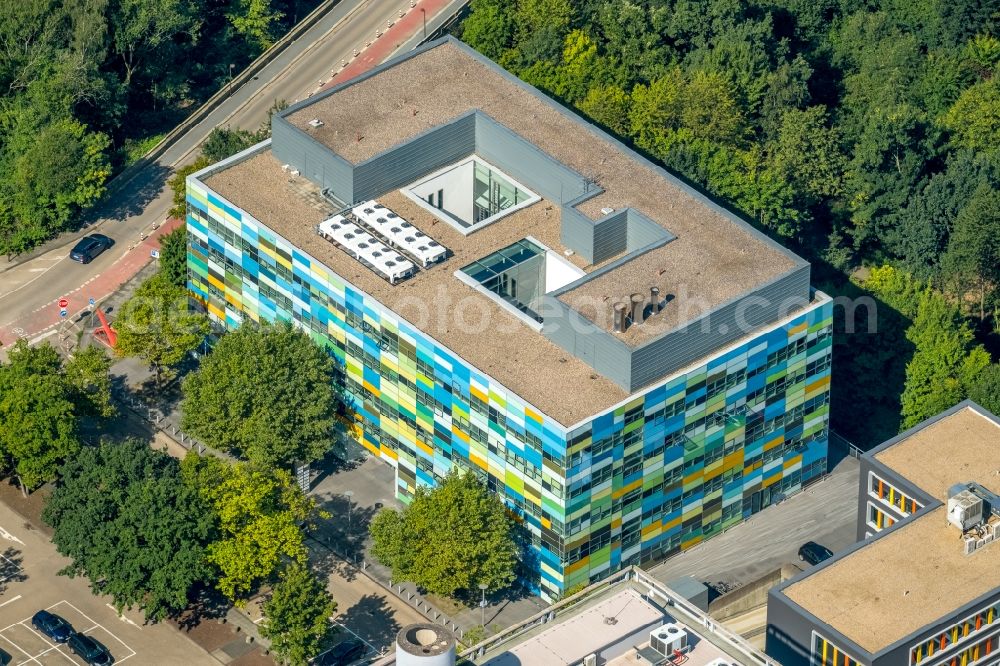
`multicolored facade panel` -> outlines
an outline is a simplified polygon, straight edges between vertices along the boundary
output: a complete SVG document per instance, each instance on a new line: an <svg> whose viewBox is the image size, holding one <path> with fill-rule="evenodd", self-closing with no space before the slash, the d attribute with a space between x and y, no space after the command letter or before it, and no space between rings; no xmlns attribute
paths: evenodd
<svg viewBox="0 0 1000 666"><path fill-rule="evenodd" d="M595 580L626 564L650 561L692 546L738 522L826 471L832 308L828 300L694 370L673 378L570 431L475 368L191 177L188 181L188 291L221 327L237 327L244 321L294 321L330 350L342 368L359 443L397 469L397 495L406 500L418 486L432 485L455 465L475 472L520 518L532 536L541 593L551 599L576 584Z"/></svg>

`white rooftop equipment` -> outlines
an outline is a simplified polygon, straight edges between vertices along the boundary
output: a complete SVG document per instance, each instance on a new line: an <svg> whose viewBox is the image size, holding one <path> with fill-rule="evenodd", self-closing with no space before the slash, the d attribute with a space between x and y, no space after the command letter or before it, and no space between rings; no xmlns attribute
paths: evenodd
<svg viewBox="0 0 1000 666"><path fill-rule="evenodd" d="M730 658L716 658L706 664L705 666L743 666L740 662Z"/></svg>
<svg viewBox="0 0 1000 666"><path fill-rule="evenodd" d="M947 505L947 512L948 522L964 532L983 522L984 514L984 499L967 488L949 497Z"/></svg>
<svg viewBox="0 0 1000 666"><path fill-rule="evenodd" d="M415 273L416 266L396 250L385 245L378 239L369 234L365 229L341 216L337 215L319 224L319 234L340 246L351 255L372 269L393 284L397 281L410 276Z"/></svg>
<svg viewBox="0 0 1000 666"><path fill-rule="evenodd" d="M447 249L386 207L373 199L353 207L352 211L361 222L372 229L394 247L401 249L417 259L425 267L442 260L447 256Z"/></svg>
<svg viewBox="0 0 1000 666"><path fill-rule="evenodd" d="M659 653L667 657L675 653L675 651L682 651L688 646L688 635L686 629L675 623L668 623L650 631L650 646Z"/></svg>

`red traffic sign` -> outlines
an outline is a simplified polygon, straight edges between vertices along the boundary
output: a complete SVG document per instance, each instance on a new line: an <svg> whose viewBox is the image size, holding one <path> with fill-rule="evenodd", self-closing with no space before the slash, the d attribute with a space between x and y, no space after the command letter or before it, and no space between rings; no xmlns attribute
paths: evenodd
<svg viewBox="0 0 1000 666"><path fill-rule="evenodd" d="M68 307L69 302L66 298L63 298L59 299L58 304L59 308L64 309Z"/></svg>

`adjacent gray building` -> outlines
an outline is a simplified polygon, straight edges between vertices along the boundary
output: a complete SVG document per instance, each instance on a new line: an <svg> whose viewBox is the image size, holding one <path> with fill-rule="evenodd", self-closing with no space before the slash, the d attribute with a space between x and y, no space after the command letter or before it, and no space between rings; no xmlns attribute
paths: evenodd
<svg viewBox="0 0 1000 666"><path fill-rule="evenodd" d="M991 543L1000 536L1000 423L1000 419L974 403L966 401L873 449L862 457L859 508L859 541L852 548L772 589L768 601L767 653L787 666L810 663L819 666L975 666L1000 663L1000 543Z"/></svg>

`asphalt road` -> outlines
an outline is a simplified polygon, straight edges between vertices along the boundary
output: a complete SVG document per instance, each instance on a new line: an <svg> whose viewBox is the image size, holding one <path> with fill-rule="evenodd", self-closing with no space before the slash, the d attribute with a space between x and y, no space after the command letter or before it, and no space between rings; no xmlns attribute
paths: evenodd
<svg viewBox="0 0 1000 666"><path fill-rule="evenodd" d="M353 56L355 48L361 52L379 29L384 30L388 19L398 19L399 11L420 11L420 6L410 10L409 0L342 0L328 14L264 68L252 81L233 90L230 97L169 149L156 164L146 168L95 213L92 228L113 238L117 245L86 266L69 261L68 252L76 237L68 235L37 257L16 266L5 267L0 262L0 329L14 330L29 339L39 331L32 329L32 313L47 307L55 308L55 301L87 283L111 267L145 234L164 221L171 204L171 193L167 184L172 169L194 159L199 145L216 125L256 129L266 119L267 113L276 100L292 102L307 97ZM429 31L468 0L455 0L436 16L427 18ZM70 303L70 317L88 306L84 298L76 297ZM401 47L412 48L420 40L418 36Z"/></svg>

